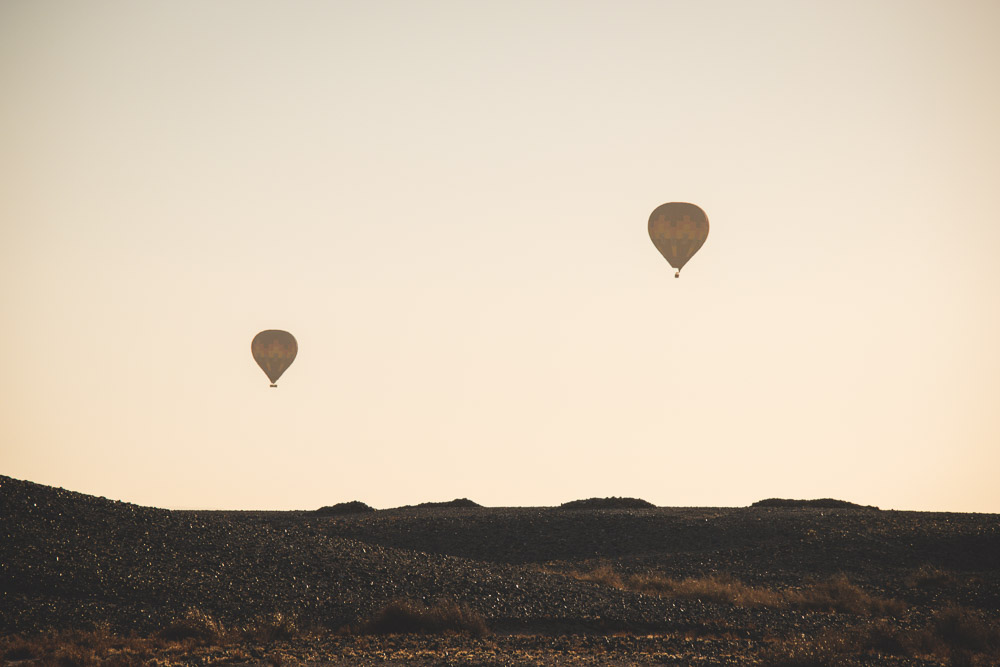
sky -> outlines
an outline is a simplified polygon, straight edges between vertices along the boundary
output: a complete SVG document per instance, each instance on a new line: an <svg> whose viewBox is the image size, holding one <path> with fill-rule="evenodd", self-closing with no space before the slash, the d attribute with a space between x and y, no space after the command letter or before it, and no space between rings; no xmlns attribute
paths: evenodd
<svg viewBox="0 0 1000 667"><path fill-rule="evenodd" d="M837 498L888 509L1000 513L1000 270L995 253L1000 244L1000 5L992 0L761 0L304 1L220 0L209 2L4 0L0 5L0 326L0 474L144 505L180 509L310 509L356 499L379 508L466 497L487 506L550 506L585 497L628 496L667 506L744 506L764 498ZM710 236L678 278L650 242L646 225L652 209L670 200L697 203L711 220ZM273 389L250 355L250 340L262 329L287 329L300 345L295 361Z"/></svg>

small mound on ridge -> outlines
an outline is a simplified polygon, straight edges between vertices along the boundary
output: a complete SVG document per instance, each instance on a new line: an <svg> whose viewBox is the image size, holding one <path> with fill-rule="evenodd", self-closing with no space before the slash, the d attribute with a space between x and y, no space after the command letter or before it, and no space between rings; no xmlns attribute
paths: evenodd
<svg viewBox="0 0 1000 667"><path fill-rule="evenodd" d="M772 498L754 502L750 507L787 508L816 508L839 509L869 509L878 510L878 507L861 505L847 501L829 498L808 500L790 499Z"/></svg>
<svg viewBox="0 0 1000 667"><path fill-rule="evenodd" d="M314 511L316 514L331 515L340 515L364 513L375 512L376 510L370 506L360 501L356 501L344 502L329 506L322 507Z"/></svg>
<svg viewBox="0 0 1000 667"><path fill-rule="evenodd" d="M463 508L482 507L481 505L467 498L460 498L449 501L439 502L425 502L414 506L423 508L430 507L442 507Z"/></svg>
<svg viewBox="0 0 1000 667"><path fill-rule="evenodd" d="M563 503L559 508L568 509L627 509L654 508L655 505L642 499L621 497L610 497L606 498L593 498L582 500L576 500Z"/></svg>

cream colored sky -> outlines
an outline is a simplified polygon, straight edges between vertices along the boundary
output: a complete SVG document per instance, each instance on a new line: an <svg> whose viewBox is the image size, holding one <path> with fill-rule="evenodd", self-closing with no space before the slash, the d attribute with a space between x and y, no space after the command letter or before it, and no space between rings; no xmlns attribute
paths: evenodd
<svg viewBox="0 0 1000 667"><path fill-rule="evenodd" d="M833 497L898 509L1000 512L1000 305L1000 123L1000 4L988 1L560 2L58 2L9 0L0 4L0 348L0 474L148 505L176 508L307 509L356 498L379 508L466 496L486 505L551 505L578 498L626 494L662 505L745 505L765 497ZM665 201L694 201L711 218L712 234L678 281L647 238L647 215ZM299 339L299 357L274 390L249 356L250 339L264 328L288 329Z"/></svg>

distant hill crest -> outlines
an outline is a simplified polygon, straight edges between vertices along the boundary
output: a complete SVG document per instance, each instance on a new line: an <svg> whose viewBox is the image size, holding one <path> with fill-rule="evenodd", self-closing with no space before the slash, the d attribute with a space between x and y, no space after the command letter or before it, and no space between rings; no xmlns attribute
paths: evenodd
<svg viewBox="0 0 1000 667"><path fill-rule="evenodd" d="M480 507L483 506L467 498L458 498L450 501L436 502L426 502L415 505L414 507L424 508L433 507L471 508Z"/></svg>
<svg viewBox="0 0 1000 667"><path fill-rule="evenodd" d="M581 500L575 500L564 503L559 507L566 509L629 509L654 508L655 505L642 499L622 497L608 497L604 498L593 498Z"/></svg>
<svg viewBox="0 0 1000 667"><path fill-rule="evenodd" d="M839 509L866 509L879 510L879 507L861 505L847 501L829 498L808 500L772 498L754 502L750 507L785 508L816 508Z"/></svg>
<svg viewBox="0 0 1000 667"><path fill-rule="evenodd" d="M317 514L328 515L340 515L364 513L375 512L374 508L360 501L343 502L330 506L325 506L313 511Z"/></svg>

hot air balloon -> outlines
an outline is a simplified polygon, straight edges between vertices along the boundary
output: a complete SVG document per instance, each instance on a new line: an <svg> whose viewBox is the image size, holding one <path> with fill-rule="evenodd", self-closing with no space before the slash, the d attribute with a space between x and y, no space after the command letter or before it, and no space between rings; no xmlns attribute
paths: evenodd
<svg viewBox="0 0 1000 667"><path fill-rule="evenodd" d="M297 354L297 341L289 332L280 330L265 330L256 335L251 344L252 355L271 382L271 387L275 387L278 379L294 360Z"/></svg>
<svg viewBox="0 0 1000 667"><path fill-rule="evenodd" d="M709 223L706 215L702 209L694 204L679 202L661 204L649 215L648 230L652 242L672 267L676 269L675 277L679 277L680 270L703 245L709 232Z"/></svg>

